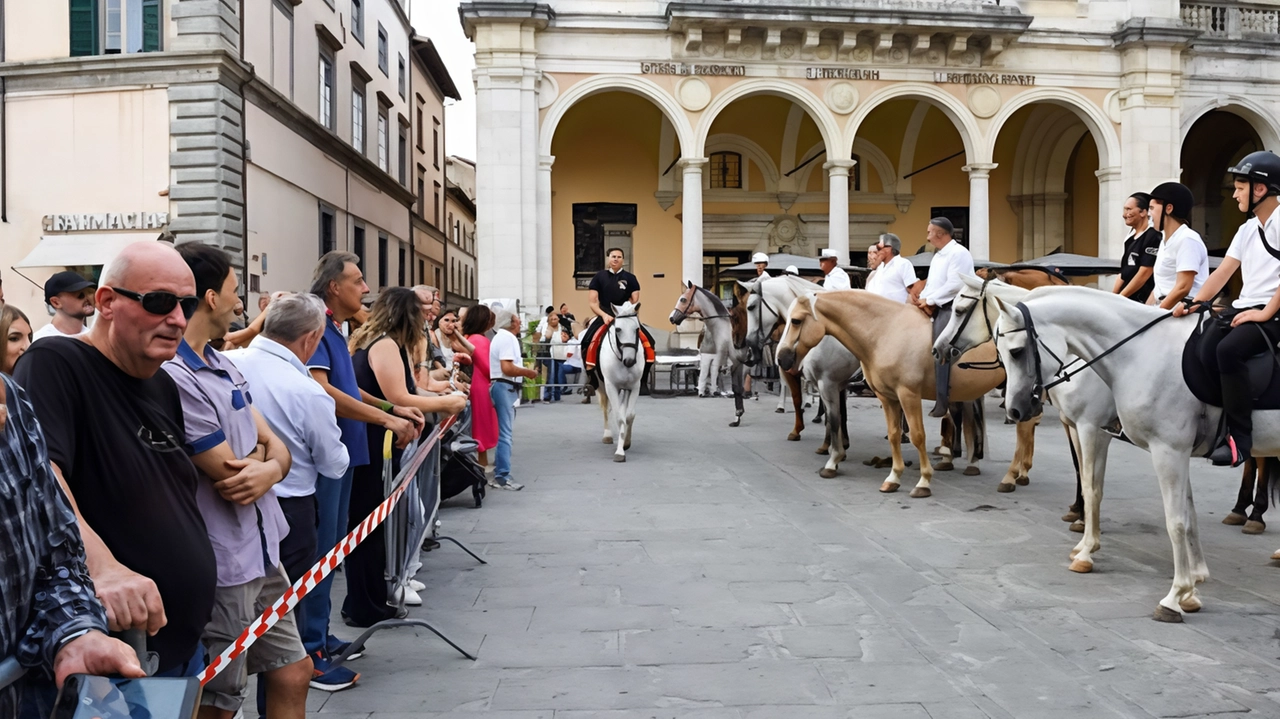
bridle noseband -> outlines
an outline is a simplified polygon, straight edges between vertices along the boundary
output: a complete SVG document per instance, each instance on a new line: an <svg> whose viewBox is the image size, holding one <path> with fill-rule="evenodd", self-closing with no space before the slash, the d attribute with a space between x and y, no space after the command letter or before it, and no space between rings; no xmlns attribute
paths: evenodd
<svg viewBox="0 0 1280 719"><path fill-rule="evenodd" d="M611 324L609 335L611 342L614 347L614 353L618 360L623 360L623 351L629 348L634 350L639 354L641 332L638 325L636 335L634 342L622 342L618 337L618 320L625 319L637 319L637 324L639 325L638 315L632 314L630 315L615 316L614 320Z"/></svg>

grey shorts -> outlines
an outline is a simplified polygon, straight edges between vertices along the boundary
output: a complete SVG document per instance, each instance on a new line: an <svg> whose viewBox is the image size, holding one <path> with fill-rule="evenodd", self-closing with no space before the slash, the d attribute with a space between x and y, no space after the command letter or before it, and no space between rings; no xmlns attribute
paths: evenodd
<svg viewBox="0 0 1280 719"><path fill-rule="evenodd" d="M304 659L307 655L299 636L293 612L284 617L204 687L201 704L232 712L237 711L247 697L248 676L274 670ZM202 640L210 658L217 656L236 640L246 627L283 594L290 585L283 568L278 566L274 574L240 585L216 588L212 619L205 628Z"/></svg>

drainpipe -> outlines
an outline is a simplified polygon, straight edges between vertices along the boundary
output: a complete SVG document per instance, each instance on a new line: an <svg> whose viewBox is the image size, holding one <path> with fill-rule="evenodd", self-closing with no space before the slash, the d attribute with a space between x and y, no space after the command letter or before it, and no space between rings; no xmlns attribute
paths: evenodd
<svg viewBox="0 0 1280 719"><path fill-rule="evenodd" d="M3 159L0 163L0 222L8 223L7 210L7 192L8 188L7 175L8 153L7 142L7 77L0 77L0 155ZM6 61L5 33L7 8L5 0L0 0L0 64Z"/></svg>

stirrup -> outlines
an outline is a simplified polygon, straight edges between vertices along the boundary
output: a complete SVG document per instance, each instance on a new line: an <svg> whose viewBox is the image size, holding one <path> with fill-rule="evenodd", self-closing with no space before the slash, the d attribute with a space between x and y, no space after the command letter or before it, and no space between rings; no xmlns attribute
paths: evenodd
<svg viewBox="0 0 1280 719"><path fill-rule="evenodd" d="M1215 466L1223 466L1238 467L1246 461L1247 457L1239 451L1234 438L1228 434L1225 442L1221 442L1208 456L1211 462Z"/></svg>

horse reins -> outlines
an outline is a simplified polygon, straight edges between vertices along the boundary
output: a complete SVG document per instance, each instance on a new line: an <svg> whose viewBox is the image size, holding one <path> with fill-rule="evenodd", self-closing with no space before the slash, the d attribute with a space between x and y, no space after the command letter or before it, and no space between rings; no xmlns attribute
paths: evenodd
<svg viewBox="0 0 1280 719"><path fill-rule="evenodd" d="M982 287L977 296L973 297L961 294L958 298L973 299L977 303L981 304L985 324L989 337L995 342L995 333L987 309L985 298L986 287L994 278L989 276L984 278ZM993 371L1002 367L998 359L985 362L972 362L958 363L956 368L989 371ZM962 333L975 313L972 308L968 313L964 314L959 326L953 336L958 338ZM960 355L953 344L950 351L952 355L951 360L958 359Z"/></svg>
<svg viewBox="0 0 1280 719"><path fill-rule="evenodd" d="M729 314L709 315L705 315L701 310L697 310L695 314L687 310L683 310L678 307L674 310L680 314L680 322L691 317L701 318L702 320L722 318L727 319L731 318ZM686 302L686 307L691 306L693 302L693 295L699 291L706 292L709 296L714 297L709 291L696 285L691 284L690 289L680 298Z"/></svg>
<svg viewBox="0 0 1280 719"><path fill-rule="evenodd" d="M637 326L637 334L634 342L621 342L617 337L616 329L617 329L616 323L618 319L638 318L638 315L633 314L620 317L614 316L614 322L609 323L613 326L606 329L611 329L615 331L609 332L611 342L614 347L614 352L616 357L619 361L623 361L623 350L627 348L633 348L639 353L641 329Z"/></svg>

